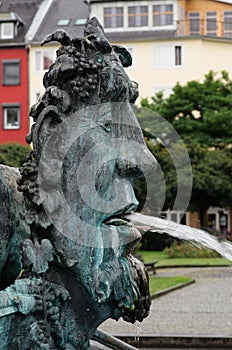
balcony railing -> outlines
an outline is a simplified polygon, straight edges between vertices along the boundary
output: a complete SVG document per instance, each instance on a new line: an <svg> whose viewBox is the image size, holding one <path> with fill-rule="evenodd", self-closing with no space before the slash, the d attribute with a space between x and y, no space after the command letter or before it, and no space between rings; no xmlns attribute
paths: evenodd
<svg viewBox="0 0 232 350"><path fill-rule="evenodd" d="M231 17L231 21L217 21L206 19L201 19L193 18L195 19L190 19L178 20L176 24L176 36L198 36L202 35L214 37L223 37L232 38L232 19Z"/></svg>

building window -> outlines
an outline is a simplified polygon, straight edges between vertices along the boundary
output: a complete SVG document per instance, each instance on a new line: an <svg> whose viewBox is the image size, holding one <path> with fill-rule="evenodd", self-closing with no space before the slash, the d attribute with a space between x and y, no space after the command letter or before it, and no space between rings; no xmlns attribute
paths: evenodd
<svg viewBox="0 0 232 350"><path fill-rule="evenodd" d="M227 232L228 226L228 214L227 214L222 211L219 214L219 219L220 231L223 232Z"/></svg>
<svg viewBox="0 0 232 350"><path fill-rule="evenodd" d="M1 39L10 39L14 38L14 23L10 22L4 22L6 23L1 23Z"/></svg>
<svg viewBox="0 0 232 350"><path fill-rule="evenodd" d="M33 98L33 103L38 103L43 94L43 92L41 91L34 91Z"/></svg>
<svg viewBox="0 0 232 350"><path fill-rule="evenodd" d="M190 12L189 15L189 35L200 35L200 13L198 12Z"/></svg>
<svg viewBox="0 0 232 350"><path fill-rule="evenodd" d="M37 71L41 71L48 70L51 64L53 63L54 59L54 51L50 50L48 51L36 51L35 54L35 70Z"/></svg>
<svg viewBox="0 0 232 350"><path fill-rule="evenodd" d="M210 214L207 215L208 218L207 223L208 227L212 229L216 229L216 214L214 213Z"/></svg>
<svg viewBox="0 0 232 350"><path fill-rule="evenodd" d="M211 12L211 11L206 13L206 35L211 36L216 36L217 34L217 13L215 12Z"/></svg>
<svg viewBox="0 0 232 350"><path fill-rule="evenodd" d="M175 49L175 65L178 66L182 65L182 47L180 46L175 46L174 51Z"/></svg>
<svg viewBox="0 0 232 350"><path fill-rule="evenodd" d="M57 23L57 26L68 26L70 22L70 19L59 19Z"/></svg>
<svg viewBox="0 0 232 350"><path fill-rule="evenodd" d="M224 11L224 23L223 28L225 38L226 37L232 37L232 11Z"/></svg>
<svg viewBox="0 0 232 350"><path fill-rule="evenodd" d="M128 9L128 26L131 27L136 27L147 26L148 24L148 6L129 6Z"/></svg>
<svg viewBox="0 0 232 350"><path fill-rule="evenodd" d="M86 24L87 20L86 18L78 18L80 19L76 19L75 24L75 25L80 26L84 26Z"/></svg>
<svg viewBox="0 0 232 350"><path fill-rule="evenodd" d="M154 68L171 68L178 67L182 66L183 62L183 52L182 45L161 44L157 44L159 45L154 45Z"/></svg>
<svg viewBox="0 0 232 350"><path fill-rule="evenodd" d="M19 85L20 83L20 61L18 60L3 60L2 63L2 68L3 72L2 77L3 81L2 82L3 85Z"/></svg>
<svg viewBox="0 0 232 350"><path fill-rule="evenodd" d="M10 106L3 106L3 118L4 122L3 125L4 129L10 130L11 129L19 129L20 127L20 108L18 104L17 106L11 105L13 106L8 105Z"/></svg>
<svg viewBox="0 0 232 350"><path fill-rule="evenodd" d="M123 27L123 7L106 7L108 8L104 8L104 27L107 28L114 28Z"/></svg>
<svg viewBox="0 0 232 350"><path fill-rule="evenodd" d="M221 232L222 233L227 234L229 231L230 224L229 223L229 212L227 208L211 207L210 207L207 212L208 226L210 228L213 230L218 231L217 233ZM222 237L225 238L227 237Z"/></svg>
<svg viewBox="0 0 232 350"><path fill-rule="evenodd" d="M173 23L173 5L154 5L153 8L153 26L161 26L172 25Z"/></svg>

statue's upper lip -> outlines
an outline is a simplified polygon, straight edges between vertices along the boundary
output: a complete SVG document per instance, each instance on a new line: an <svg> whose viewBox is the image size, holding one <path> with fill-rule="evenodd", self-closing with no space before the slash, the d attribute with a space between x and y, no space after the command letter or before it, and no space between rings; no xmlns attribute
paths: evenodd
<svg viewBox="0 0 232 350"><path fill-rule="evenodd" d="M113 216L111 217L110 217L104 220L103 223L106 225L110 225L119 226L123 225L132 226L132 224L129 220L124 218L120 216Z"/></svg>
<svg viewBox="0 0 232 350"><path fill-rule="evenodd" d="M133 226L129 219L128 219L123 216L130 214L136 210L137 209L137 205L133 203L132 203L127 206L121 209L115 213L111 215L110 215L105 219L102 222L103 224L108 225L120 226L124 225L129 226Z"/></svg>
<svg viewBox="0 0 232 350"><path fill-rule="evenodd" d="M136 208L137 210L137 205L133 203L123 208L112 215L110 215L101 223L111 230L112 237L112 244L115 244L119 246L125 246L126 248L125 254L128 255L133 252L135 246L141 239L141 234L140 232L126 216L133 213ZM109 240L109 234L107 234Z"/></svg>

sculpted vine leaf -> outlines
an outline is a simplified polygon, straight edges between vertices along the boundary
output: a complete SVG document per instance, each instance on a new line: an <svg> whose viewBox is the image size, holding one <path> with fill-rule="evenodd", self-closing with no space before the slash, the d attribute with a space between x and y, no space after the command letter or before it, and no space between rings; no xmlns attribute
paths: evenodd
<svg viewBox="0 0 232 350"><path fill-rule="evenodd" d="M32 266L32 271L38 273L42 273L47 271L48 267L48 263L53 260L53 251L54 253L53 247L51 243L48 239L43 239L40 245L38 241L37 242L36 240L34 244L30 239L25 239L22 245L23 258L25 265L30 266Z"/></svg>

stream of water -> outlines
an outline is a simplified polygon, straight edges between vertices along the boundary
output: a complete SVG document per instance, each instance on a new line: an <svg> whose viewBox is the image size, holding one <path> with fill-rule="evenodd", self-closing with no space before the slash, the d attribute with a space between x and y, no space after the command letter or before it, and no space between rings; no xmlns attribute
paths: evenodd
<svg viewBox="0 0 232 350"><path fill-rule="evenodd" d="M159 234L166 233L173 237L177 238L182 240L189 241L196 245L212 249L218 252L222 256L232 261L232 243L229 241L220 241L215 237L203 230L198 229L171 221L169 220L137 213L133 213L125 217L133 222L135 226L141 227L146 227L146 229L152 232L159 233Z"/></svg>

